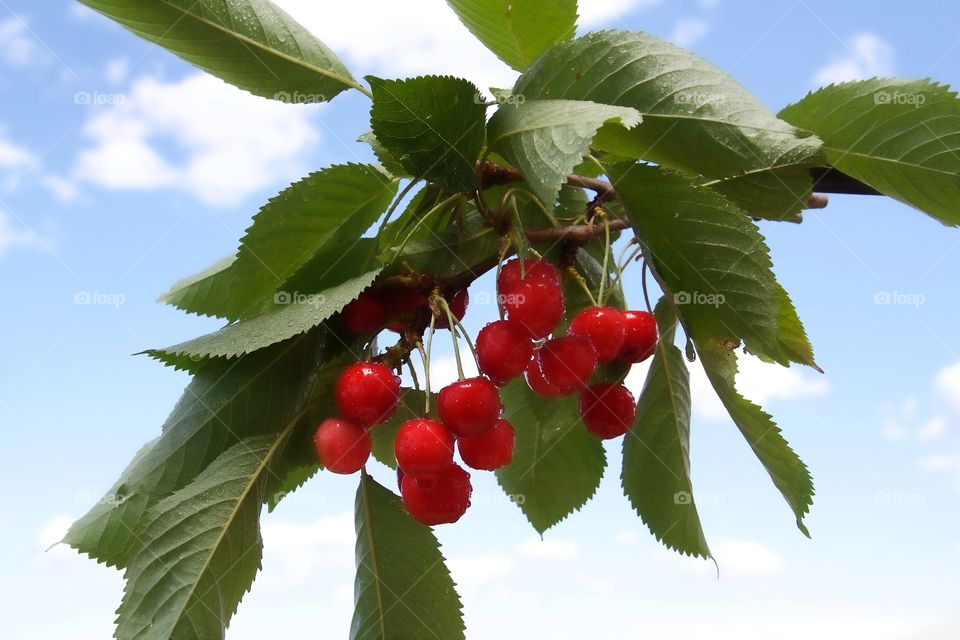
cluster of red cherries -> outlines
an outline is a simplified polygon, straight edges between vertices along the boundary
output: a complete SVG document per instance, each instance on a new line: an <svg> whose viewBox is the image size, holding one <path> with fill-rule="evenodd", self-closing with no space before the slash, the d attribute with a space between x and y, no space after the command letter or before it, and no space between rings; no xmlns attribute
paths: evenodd
<svg viewBox="0 0 960 640"><path fill-rule="evenodd" d="M440 389L436 404L437 419L419 416L400 425L394 444L401 495L406 509L415 518L428 526L458 521L469 507L472 490L469 473L453 460L455 448L466 467L490 472L511 463L516 436L513 426L503 417L499 388L523 374L534 393L551 398L580 393L579 411L589 433L604 440L625 434L633 423L636 409L633 396L623 384L590 383L598 366L617 360L631 365L647 358L656 347L657 331L654 317L645 311L620 311L611 307L595 306L574 316L566 336L549 338L564 317L565 305L560 274L552 264L541 259L512 260L503 265L497 277L498 300L506 318L487 324L476 337L476 357L481 376L460 380ZM357 473L366 463L372 451L371 428L389 421L395 415L401 398L400 379L383 363L368 361L352 364L341 374L334 392L340 417L326 419L313 437L320 461L330 471L343 474ZM428 294L409 289L366 292L346 307L341 315L345 327L358 334L375 334L385 327L402 334L429 300ZM469 299L465 289L451 296L447 305L456 322L464 316ZM433 321L434 327L449 328L449 317L441 312Z"/></svg>

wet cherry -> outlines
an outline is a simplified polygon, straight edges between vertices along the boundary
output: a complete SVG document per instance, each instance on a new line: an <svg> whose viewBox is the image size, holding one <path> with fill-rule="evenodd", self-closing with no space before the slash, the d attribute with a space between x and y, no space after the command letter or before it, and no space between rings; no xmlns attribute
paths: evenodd
<svg viewBox="0 0 960 640"><path fill-rule="evenodd" d="M469 295L467 289L462 289L453 295L448 301L448 305L452 314L457 321L462 320L465 315L469 302ZM436 320L436 328L445 329L449 329L449 322L445 313L441 313Z"/></svg>
<svg viewBox="0 0 960 640"><path fill-rule="evenodd" d="M500 294L508 294L519 284L523 281L542 281L551 282L559 286L561 282L560 273L552 264L545 260L539 259L529 259L525 261L522 269L520 259L513 259L502 265L497 281L497 289Z"/></svg>
<svg viewBox="0 0 960 640"><path fill-rule="evenodd" d="M633 395L625 386L618 384L597 384L590 387L581 395L579 407L582 418L589 432L599 439L609 439L618 437L630 430L636 413L636 405Z"/></svg>
<svg viewBox="0 0 960 640"><path fill-rule="evenodd" d="M529 387L539 395L549 397L557 397L564 396L569 394L545 379L543 375L538 351L533 357L526 368L525 377Z"/></svg>
<svg viewBox="0 0 960 640"><path fill-rule="evenodd" d="M587 340L576 336L569 336L549 340L540 348L539 353L540 364L544 379L549 383L558 387L561 392L568 394L578 390L585 386L594 372L597 362L596 352Z"/></svg>
<svg viewBox="0 0 960 640"><path fill-rule="evenodd" d="M368 427L388 420L395 412L400 400L400 390L399 379L383 364L366 361L351 365L342 373L336 384L335 397L341 416L361 426Z"/></svg>
<svg viewBox="0 0 960 640"><path fill-rule="evenodd" d="M523 373L533 354L533 344L524 331L513 322L508 320L498 320L487 325L477 334L476 343L477 358L480 371L488 376L496 384L502 386Z"/></svg>
<svg viewBox="0 0 960 640"><path fill-rule="evenodd" d="M624 311L622 315L624 327L624 342L620 352L617 357L621 361L632 364L641 362L649 357L655 350L657 343L657 327L655 318L651 313L644 311Z"/></svg>
<svg viewBox="0 0 960 640"><path fill-rule="evenodd" d="M469 506L472 489L469 473L453 462L438 475L432 486L426 487L416 478L410 475L405 475L401 483L401 493L404 504L410 515L422 523L429 526L455 522L461 518Z"/></svg>
<svg viewBox="0 0 960 640"><path fill-rule="evenodd" d="M499 393L495 385L486 377L475 377L453 383L443 388L437 396L437 409L441 422L457 436L476 436L495 427L500 417L501 405Z"/></svg>
<svg viewBox="0 0 960 640"><path fill-rule="evenodd" d="M358 298L347 305L341 313L342 320L347 329L353 333L360 335L367 335L376 333L385 327L387 315L386 307L378 297L369 292L363 292Z"/></svg>
<svg viewBox="0 0 960 640"><path fill-rule="evenodd" d="M597 306L585 310L576 315L571 322L568 333L588 340L596 351L599 364L605 364L617 357L623 347L624 339L624 323L623 316L620 311L612 307L601 307Z"/></svg>
<svg viewBox="0 0 960 640"><path fill-rule="evenodd" d="M500 468L510 463L512 459L515 445L515 431L511 424L502 418L494 428L478 436L470 437L462 437L457 440L457 445L463 462L470 467L475 469L492 471Z"/></svg>
<svg viewBox="0 0 960 640"><path fill-rule="evenodd" d="M314 436L314 442L319 460L326 469L336 474L351 474L360 470L368 460L372 449L372 439L369 433L362 427L349 421L337 418L328 418L320 424Z"/></svg>
<svg viewBox="0 0 960 640"><path fill-rule="evenodd" d="M426 418L415 418L404 423L398 431L394 443L394 450L398 466L406 475L419 476L439 473L453 462L454 437L446 427L437 421Z"/></svg>

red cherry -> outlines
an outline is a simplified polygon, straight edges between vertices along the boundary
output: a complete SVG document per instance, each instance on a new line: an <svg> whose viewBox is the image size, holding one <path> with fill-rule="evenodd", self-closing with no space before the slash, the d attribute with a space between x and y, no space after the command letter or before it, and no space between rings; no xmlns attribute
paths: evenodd
<svg viewBox="0 0 960 640"><path fill-rule="evenodd" d="M469 295L467 289L462 289L453 295L451 299L447 302L452 314L457 321L462 320L465 315L469 302ZM437 318L435 326L441 329L449 329L448 324L448 319L445 313L441 313Z"/></svg>
<svg viewBox="0 0 960 640"><path fill-rule="evenodd" d="M385 365L367 361L351 365L342 373L335 386L335 398L341 415L346 419L366 427L384 422L392 417L400 401L400 390L399 379Z"/></svg>
<svg viewBox="0 0 960 640"><path fill-rule="evenodd" d="M526 369L525 375L529 388L539 395L549 397L557 397L570 395L545 379L542 372L539 351L533 356Z"/></svg>
<svg viewBox="0 0 960 640"><path fill-rule="evenodd" d="M366 464L372 449L372 439L370 435L364 428L346 420L335 418L328 418L320 424L314 436L314 441L318 457L322 465L329 471L339 474L351 474L357 472Z"/></svg>
<svg viewBox="0 0 960 640"><path fill-rule="evenodd" d="M460 519L470 505L472 490L469 473L457 464L453 463L437 475L436 481L431 487L425 487L416 477L405 475L401 484L401 493L404 505L412 517L424 524L430 526L455 522Z"/></svg>
<svg viewBox="0 0 960 640"><path fill-rule="evenodd" d="M617 357L621 361L632 364L641 362L649 357L655 351L657 343L657 326L655 317L651 313L644 311L624 311L622 315L624 327L624 342L620 352Z"/></svg>
<svg viewBox="0 0 960 640"><path fill-rule="evenodd" d="M472 437L462 437L457 440L457 444L461 457L466 465L474 469L492 471L505 466L511 462L513 456L515 443L515 430L507 420L501 419L494 428L478 436Z"/></svg>
<svg viewBox="0 0 960 640"><path fill-rule="evenodd" d="M574 336L550 339L539 350L540 367L545 380L559 388L562 393L569 394L585 386L594 372L597 362L596 352L587 340Z"/></svg>
<svg viewBox="0 0 960 640"><path fill-rule="evenodd" d="M564 310L564 299L561 287L550 280L540 280L532 281L528 278L518 284L506 293L501 292L499 298L508 318L524 330L529 337L537 339L543 338L550 334L563 318Z"/></svg>
<svg viewBox="0 0 960 640"><path fill-rule="evenodd" d="M379 332L384 326L386 322L387 312L385 305L374 295L368 292L362 292L358 298L347 305L341 313L342 320L347 329L353 333L360 335L367 335Z"/></svg>
<svg viewBox="0 0 960 640"><path fill-rule="evenodd" d="M490 380L484 377L476 377L453 383L441 389L437 399L437 408L440 419L444 425L458 437L478 435L495 427L500 417L501 402L498 390Z"/></svg>
<svg viewBox="0 0 960 640"><path fill-rule="evenodd" d="M541 259L529 259L525 261L522 269L520 259L513 259L502 265L497 281L497 291L502 294L508 294L519 284L523 281L535 281L540 280L554 283L559 286L561 282L559 271L550 263ZM522 278L522 270L526 277Z"/></svg>
<svg viewBox="0 0 960 640"><path fill-rule="evenodd" d="M486 325L476 337L476 347L478 366L481 372L487 375L495 384L502 386L523 373L533 354L533 344L524 331L513 322L508 320L499 320Z"/></svg>
<svg viewBox="0 0 960 640"><path fill-rule="evenodd" d="M636 414L636 405L632 393L624 386L620 384L597 384L588 388L580 397L579 408L584 423L591 434L600 439L609 439L619 437L630 430Z"/></svg>
<svg viewBox="0 0 960 640"><path fill-rule="evenodd" d="M402 286L393 286L382 291L380 295L387 311L387 315L390 320L386 326L389 330L402 334L409 326L416 312L428 303L428 295L420 291Z"/></svg>
<svg viewBox="0 0 960 640"><path fill-rule="evenodd" d="M611 307L592 307L577 314L571 322L568 334L581 337L589 341L596 351L598 358L598 364L606 364L613 360L620 352L624 342L624 320L620 311Z"/></svg>
<svg viewBox="0 0 960 640"><path fill-rule="evenodd" d="M398 431L394 444L394 450L398 466L406 475L419 476L438 473L452 463L455 440L447 428L437 421L425 418L417 418L405 422Z"/></svg>

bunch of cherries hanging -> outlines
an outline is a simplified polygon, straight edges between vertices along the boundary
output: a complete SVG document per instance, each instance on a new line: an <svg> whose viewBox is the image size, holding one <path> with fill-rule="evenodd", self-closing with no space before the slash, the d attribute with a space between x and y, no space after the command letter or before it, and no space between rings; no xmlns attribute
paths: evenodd
<svg viewBox="0 0 960 640"><path fill-rule="evenodd" d="M436 416L431 418L429 384L425 415L405 421L398 429L394 443L402 502L412 517L429 526L458 521L469 506L472 489L469 473L453 460L456 448L463 463L472 469L493 471L511 463L515 441L514 427L503 417L499 388L523 374L530 389L540 396L557 398L579 393L579 411L585 428L598 439L612 439L626 434L635 419L636 405L632 393L622 384L590 383L598 366L616 361L629 365L646 360L657 347L657 328L654 316L646 311L622 311L609 306L593 306L574 316L565 335L550 337L562 320L566 309L559 270L545 259L512 260L502 265L497 277L498 302L505 318L488 324L477 334L475 350L460 322L469 302L466 288L445 300L406 286L367 291L344 308L341 317L346 328L359 335L374 335L385 327L404 335L420 310L431 309L430 339L435 328L448 329L468 340L482 376L464 379L457 351L460 380L441 389L436 399ZM340 416L326 419L318 427L314 439L320 461L328 471L347 475L358 471L366 464L372 449L371 429L392 419L401 401L400 379L385 363L369 360L350 365L338 379L334 393Z"/></svg>

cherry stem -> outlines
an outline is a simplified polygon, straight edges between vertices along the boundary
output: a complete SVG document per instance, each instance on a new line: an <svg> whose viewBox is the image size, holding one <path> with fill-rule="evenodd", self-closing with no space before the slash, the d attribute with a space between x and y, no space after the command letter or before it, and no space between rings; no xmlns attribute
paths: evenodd
<svg viewBox="0 0 960 640"><path fill-rule="evenodd" d="M609 256L611 249L611 244L610 227L608 218L604 214L603 221L605 236L605 241L603 265L603 269L601 275L599 289L597 298L600 305L604 304L604 288L609 276Z"/></svg>
<svg viewBox="0 0 960 640"><path fill-rule="evenodd" d="M597 302L592 293L584 278L574 267L570 266L567 270L568 275L576 281L586 294L593 306L597 306Z"/></svg>
<svg viewBox="0 0 960 640"><path fill-rule="evenodd" d="M389 222L392 216L402 201L419 182L419 179L409 181L411 182L400 192L391 205L386 214L378 229L378 237Z"/></svg>
<svg viewBox="0 0 960 640"><path fill-rule="evenodd" d="M642 266L641 277L641 281L644 299L648 312L653 313L652 306L648 295L647 278L648 264L645 258Z"/></svg>
<svg viewBox="0 0 960 640"><path fill-rule="evenodd" d="M421 390L419 382L419 378L412 360L408 359L407 363L410 374L414 385L414 389L417 391Z"/></svg>
<svg viewBox="0 0 960 640"><path fill-rule="evenodd" d="M438 295L435 299L436 303L445 313L447 317L447 325L452 337L454 352L458 374L458 379L462 382L465 378L458 341L456 326L456 320L447 302L443 297Z"/></svg>

